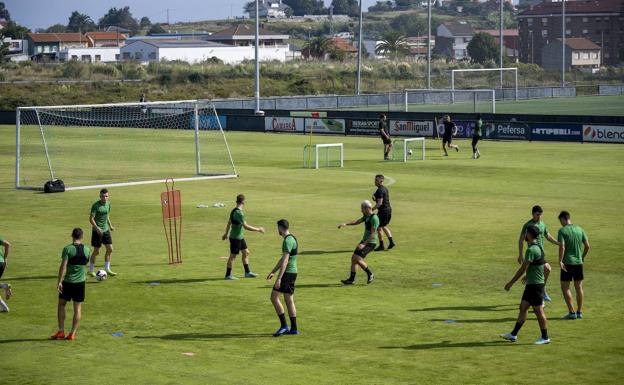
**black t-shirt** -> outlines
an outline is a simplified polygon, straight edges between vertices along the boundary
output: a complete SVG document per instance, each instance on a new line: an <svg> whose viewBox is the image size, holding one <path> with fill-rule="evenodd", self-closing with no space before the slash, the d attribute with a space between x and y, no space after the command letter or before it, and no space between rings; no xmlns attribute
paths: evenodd
<svg viewBox="0 0 624 385"><path fill-rule="evenodd" d="M388 122L384 120L385 121L380 120L379 123L379 133L382 138L385 139L384 132L388 137L390 136L388 128Z"/></svg>
<svg viewBox="0 0 624 385"><path fill-rule="evenodd" d="M375 202L376 201L381 198L383 199L382 205L378 207L379 212L380 211L387 211L391 210L390 202L389 197L389 193L388 189L384 186L380 186L375 192L373 197L374 197Z"/></svg>
<svg viewBox="0 0 624 385"><path fill-rule="evenodd" d="M455 123L451 121L447 122L445 121L443 122L444 128L444 132L443 136L446 137L450 137L454 134L453 133L455 127Z"/></svg>

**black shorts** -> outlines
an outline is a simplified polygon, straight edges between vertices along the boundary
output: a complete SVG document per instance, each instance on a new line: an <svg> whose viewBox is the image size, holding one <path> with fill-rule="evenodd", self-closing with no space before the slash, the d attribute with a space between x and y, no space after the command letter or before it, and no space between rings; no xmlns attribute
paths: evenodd
<svg viewBox="0 0 624 385"><path fill-rule="evenodd" d="M532 306L538 306L543 305L543 299L545 291L545 287L544 284L526 284L524 292L522 296L522 301L526 301Z"/></svg>
<svg viewBox="0 0 624 385"><path fill-rule="evenodd" d="M392 144L392 140L391 139L387 139L383 137L381 138L384 145Z"/></svg>
<svg viewBox="0 0 624 385"><path fill-rule="evenodd" d="M370 244L366 244L364 248L360 249L357 246L353 253L354 254L361 257L362 258L366 258L367 255L375 249L376 245L377 244L372 244L368 243Z"/></svg>
<svg viewBox="0 0 624 385"><path fill-rule="evenodd" d="M230 253L233 255L237 255L239 254L241 250L245 250L247 249L247 245L245 240L243 239L235 239L231 238L229 239L230 243Z"/></svg>
<svg viewBox="0 0 624 385"><path fill-rule="evenodd" d="M68 302L72 301L77 302L84 302L85 296L85 281L77 283L63 282L63 288L62 293L59 293L59 299L62 299Z"/></svg>
<svg viewBox="0 0 624 385"><path fill-rule="evenodd" d="M392 211L390 210L379 210L377 214L379 219L379 228L384 227L388 225L390 223L392 215Z"/></svg>
<svg viewBox="0 0 624 385"><path fill-rule="evenodd" d="M6 262L2 262L1 264L0 262L0 278L2 278L4 272L6 267Z"/></svg>
<svg viewBox="0 0 624 385"><path fill-rule="evenodd" d="M285 272L282 277L280 281L280 287L278 291L274 286L273 290L276 291L286 294L294 294L295 290L295 282L297 277L297 273L291 273Z"/></svg>
<svg viewBox="0 0 624 385"><path fill-rule="evenodd" d="M102 244L107 245L111 245L112 243L112 237L109 229L100 236L95 230L92 230L91 241L91 246L98 248L102 246Z"/></svg>
<svg viewBox="0 0 624 385"><path fill-rule="evenodd" d="M451 144L452 142L452 136L443 136L443 144L446 143Z"/></svg>
<svg viewBox="0 0 624 385"><path fill-rule="evenodd" d="M567 272L561 269L560 281L566 282L575 281L581 281L584 279L583 270L583 264L577 265L565 265Z"/></svg>
<svg viewBox="0 0 624 385"><path fill-rule="evenodd" d="M473 147L477 145L477 144L481 138L480 136L473 136L472 139L472 145Z"/></svg>

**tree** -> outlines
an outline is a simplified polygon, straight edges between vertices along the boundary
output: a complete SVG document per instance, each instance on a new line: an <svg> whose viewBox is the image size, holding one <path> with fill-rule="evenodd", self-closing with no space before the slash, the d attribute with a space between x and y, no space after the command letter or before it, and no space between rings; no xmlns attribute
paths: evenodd
<svg viewBox="0 0 624 385"><path fill-rule="evenodd" d="M424 17L420 17L416 14L412 13L407 13L398 16L390 20L390 25L392 29L403 34L407 36L421 36L427 33L427 29L428 27L427 22Z"/></svg>
<svg viewBox="0 0 624 385"><path fill-rule="evenodd" d="M386 1L377 1L375 5L371 6L368 8L368 12L387 12L392 10L393 9L393 5L392 1L388 0Z"/></svg>
<svg viewBox="0 0 624 385"><path fill-rule="evenodd" d="M139 26L138 22L134 19L130 11L130 7L127 6L123 8L119 8L114 7L110 8L108 12L99 20L99 25L101 28L105 28L113 26L120 27L129 30L135 35L139 30Z"/></svg>
<svg viewBox="0 0 624 385"><path fill-rule="evenodd" d="M413 8L414 7L418 4L418 1L416 0L395 0L395 7L401 9Z"/></svg>
<svg viewBox="0 0 624 385"><path fill-rule="evenodd" d="M313 15L322 14L326 14L327 10L324 6L323 0L283 0L283 4L290 6L293 10L293 14L297 16L302 16L306 14Z"/></svg>
<svg viewBox="0 0 624 385"><path fill-rule="evenodd" d="M94 22L90 16L81 13L77 11L73 11L69 17L69 21L67 27L67 32L87 32L96 30L96 26Z"/></svg>
<svg viewBox="0 0 624 385"><path fill-rule="evenodd" d="M148 35L159 34L165 33L167 32L162 26L160 23L157 23L152 25L148 32Z"/></svg>
<svg viewBox="0 0 624 385"><path fill-rule="evenodd" d="M45 32L50 33L62 33L67 32L67 28L65 25L59 24L54 24L46 29Z"/></svg>
<svg viewBox="0 0 624 385"><path fill-rule="evenodd" d="M1 30L3 35L14 39L24 39L28 36L26 35L31 32L28 28L19 25L13 21L9 21L6 27Z"/></svg>
<svg viewBox="0 0 624 385"><path fill-rule="evenodd" d="M9 51L10 44L8 42L6 43L3 41L4 37L2 33L0 33L0 63L3 63L5 60L5 56L8 55Z"/></svg>
<svg viewBox="0 0 624 385"><path fill-rule="evenodd" d="M11 21L10 13L9 12L7 8L6 10L5 4L4 2L0 2L0 19L4 19L8 22L9 21Z"/></svg>
<svg viewBox="0 0 624 385"><path fill-rule="evenodd" d="M150 21L149 17L143 16L145 17L142 17L139 24L141 29L147 29L151 28L152 24L151 19Z"/></svg>
<svg viewBox="0 0 624 385"><path fill-rule="evenodd" d="M330 51L331 47L331 41L324 37L315 37L305 46L307 47L303 48L307 50L310 57L322 59Z"/></svg>
<svg viewBox="0 0 624 385"><path fill-rule="evenodd" d="M499 48L494 37L485 33L477 33L472 38L467 47L468 54L473 62L482 64L490 60L497 61L499 54Z"/></svg>
<svg viewBox="0 0 624 385"><path fill-rule="evenodd" d="M357 0L332 0L331 4L333 7L333 13L336 14L354 16L359 16L359 4Z"/></svg>
<svg viewBox="0 0 624 385"><path fill-rule="evenodd" d="M244 13L248 13L256 11L255 10L255 0L254 1L250 1L245 4L243 8Z"/></svg>
<svg viewBox="0 0 624 385"><path fill-rule="evenodd" d="M409 53L409 47L406 41L405 36L398 32L391 32L385 34L382 39L380 43L377 44L375 51L376 55L387 56L393 56L396 61L398 56L403 56Z"/></svg>

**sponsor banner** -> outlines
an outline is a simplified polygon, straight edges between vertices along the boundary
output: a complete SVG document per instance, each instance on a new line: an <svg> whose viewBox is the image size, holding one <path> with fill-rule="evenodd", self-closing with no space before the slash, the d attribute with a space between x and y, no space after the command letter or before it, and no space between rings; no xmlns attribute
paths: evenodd
<svg viewBox="0 0 624 385"><path fill-rule="evenodd" d="M308 111L291 111L290 114L291 117L301 117L322 118L326 118L327 116L327 112L325 111L316 112Z"/></svg>
<svg viewBox="0 0 624 385"><path fill-rule="evenodd" d="M347 120L347 133L351 135L362 135L379 136L379 120Z"/></svg>
<svg viewBox="0 0 624 385"><path fill-rule="evenodd" d="M574 141L578 142L582 141L582 125L578 124L568 124L530 123L531 133L530 138L531 140L546 141Z"/></svg>
<svg viewBox="0 0 624 385"><path fill-rule="evenodd" d="M590 142L624 143L624 126L615 126L593 125L583 125L583 141Z"/></svg>
<svg viewBox="0 0 624 385"><path fill-rule="evenodd" d="M422 137L433 137L433 121L422 121L400 120L390 120L389 127L390 125L390 134L393 135L403 136Z"/></svg>
<svg viewBox="0 0 624 385"><path fill-rule="evenodd" d="M227 116L220 115L217 122L217 117L213 115L209 115L199 114L198 117L198 121L199 129L220 129L219 124L220 122L221 128L226 129L227 125L226 126L227 120ZM195 125L194 116L191 116L189 124L190 128L194 129Z"/></svg>
<svg viewBox="0 0 624 385"><path fill-rule="evenodd" d="M462 138L471 138L473 129L475 125L475 121L453 121L457 128L457 132L455 137ZM440 138L444 135L445 130L444 125L440 119L437 128Z"/></svg>
<svg viewBox="0 0 624 385"><path fill-rule="evenodd" d="M305 118L305 132L324 133L345 134L345 119L315 118Z"/></svg>
<svg viewBox="0 0 624 385"><path fill-rule="evenodd" d="M304 132L304 118L284 117L265 117L265 131L282 132Z"/></svg>
<svg viewBox="0 0 624 385"><path fill-rule="evenodd" d="M488 139L515 140L529 140L530 136L530 128L527 124L515 122L495 122L493 123L484 123L482 130L483 138Z"/></svg>

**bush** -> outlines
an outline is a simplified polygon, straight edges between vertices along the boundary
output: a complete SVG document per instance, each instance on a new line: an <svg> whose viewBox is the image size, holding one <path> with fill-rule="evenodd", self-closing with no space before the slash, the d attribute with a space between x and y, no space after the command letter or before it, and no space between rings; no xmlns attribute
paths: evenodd
<svg viewBox="0 0 624 385"><path fill-rule="evenodd" d="M103 64L105 65L93 65L91 69L93 74L98 74L107 76L113 78L118 78L120 75L120 71L113 65L109 65Z"/></svg>
<svg viewBox="0 0 624 385"><path fill-rule="evenodd" d="M137 80L142 79L146 77L146 71L144 67L138 64L130 63L122 63L117 65L117 69L122 72L120 73L123 75L123 79L133 80Z"/></svg>
<svg viewBox="0 0 624 385"><path fill-rule="evenodd" d="M87 77L86 74L85 65L79 62L75 61L70 61L62 65L61 71L61 75L63 78L74 79L82 79Z"/></svg>
<svg viewBox="0 0 624 385"><path fill-rule="evenodd" d="M0 82L2 82L6 81L6 76L4 72L2 71L0 71Z"/></svg>
<svg viewBox="0 0 624 385"><path fill-rule="evenodd" d="M193 83L200 83L204 80L204 76L202 73L198 72L191 72L187 77L190 82Z"/></svg>
<svg viewBox="0 0 624 385"><path fill-rule="evenodd" d="M21 61L17 64L21 67L31 67L35 64L32 61L28 60L24 60L22 61Z"/></svg>

